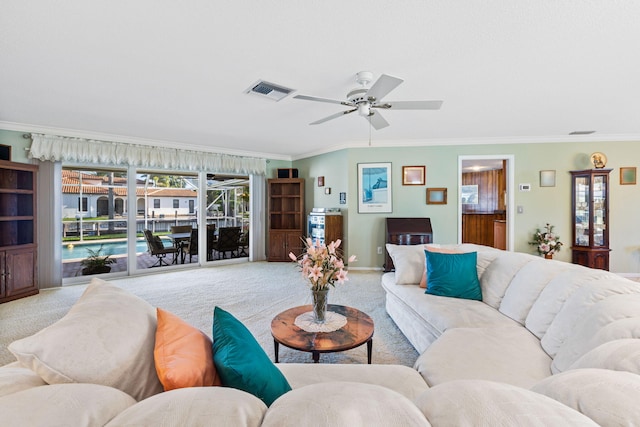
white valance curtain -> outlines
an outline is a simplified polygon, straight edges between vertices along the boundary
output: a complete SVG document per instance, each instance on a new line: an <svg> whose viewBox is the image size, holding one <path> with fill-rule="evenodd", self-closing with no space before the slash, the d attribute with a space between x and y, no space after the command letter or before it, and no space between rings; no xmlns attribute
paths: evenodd
<svg viewBox="0 0 640 427"><path fill-rule="evenodd" d="M44 161L54 161L101 164L110 165L132 165L138 167L160 168L174 170L205 171L266 175L266 160L264 159L203 152L116 142L103 141L38 134L32 134L32 143L29 156Z"/></svg>

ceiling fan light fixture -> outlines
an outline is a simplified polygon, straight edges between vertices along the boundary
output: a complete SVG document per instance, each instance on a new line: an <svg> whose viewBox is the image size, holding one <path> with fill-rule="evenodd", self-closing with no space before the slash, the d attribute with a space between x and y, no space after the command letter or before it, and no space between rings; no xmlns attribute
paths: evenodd
<svg viewBox="0 0 640 427"><path fill-rule="evenodd" d="M368 117L371 113L371 110L370 105L368 102L364 102L358 105L358 112L360 116Z"/></svg>

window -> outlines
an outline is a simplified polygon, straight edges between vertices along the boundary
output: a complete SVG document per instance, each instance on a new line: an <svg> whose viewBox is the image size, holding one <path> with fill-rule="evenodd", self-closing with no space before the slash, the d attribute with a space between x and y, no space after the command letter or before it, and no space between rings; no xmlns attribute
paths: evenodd
<svg viewBox="0 0 640 427"><path fill-rule="evenodd" d="M153 200L154 206L155 209L159 209L160 207L160 199L155 199Z"/></svg>
<svg viewBox="0 0 640 427"><path fill-rule="evenodd" d="M178 209L179 207L179 200L177 199L173 199L173 207L174 209Z"/></svg>
<svg viewBox="0 0 640 427"><path fill-rule="evenodd" d="M78 198L78 211L81 212L87 212L88 210L88 202L87 197L81 197L83 198Z"/></svg>

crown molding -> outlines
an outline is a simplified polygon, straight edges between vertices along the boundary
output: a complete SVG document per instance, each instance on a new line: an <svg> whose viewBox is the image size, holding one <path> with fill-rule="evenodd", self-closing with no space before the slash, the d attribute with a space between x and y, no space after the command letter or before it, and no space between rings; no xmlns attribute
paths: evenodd
<svg viewBox="0 0 640 427"><path fill-rule="evenodd" d="M170 148L176 148L177 143L181 149L246 157L261 158L272 160L295 161L345 149L374 147L376 148L403 147L437 146L486 145L560 143L599 142L640 142L640 134L608 134L570 135L510 137L456 138L444 138L399 140L349 141L341 144L329 145L320 149L294 156L252 151L238 150L200 145L178 141L171 141L142 138L72 129L60 128L12 122L0 121L0 129L23 132L49 134L61 136L91 139Z"/></svg>
<svg viewBox="0 0 640 427"><path fill-rule="evenodd" d="M295 156L291 160L299 160L343 149L374 147L378 148L401 147L438 146L488 145L525 144L564 143L597 142L640 142L640 134L591 134L589 135L573 135L545 136L535 137L531 136L523 137L497 137L475 138L453 138L431 139L399 140L388 140L351 142L332 146Z"/></svg>

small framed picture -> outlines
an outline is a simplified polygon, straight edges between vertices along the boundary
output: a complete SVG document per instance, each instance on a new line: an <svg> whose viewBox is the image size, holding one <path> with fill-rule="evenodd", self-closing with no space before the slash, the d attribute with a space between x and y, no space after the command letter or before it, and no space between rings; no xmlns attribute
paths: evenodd
<svg viewBox="0 0 640 427"><path fill-rule="evenodd" d="M426 204L447 204L447 188L426 188Z"/></svg>
<svg viewBox="0 0 640 427"><path fill-rule="evenodd" d="M620 170L620 185L636 185L636 167L621 167Z"/></svg>
<svg viewBox="0 0 640 427"><path fill-rule="evenodd" d="M12 147L8 145L0 145L0 160L4 160L11 161L11 149Z"/></svg>
<svg viewBox="0 0 640 427"><path fill-rule="evenodd" d="M325 185L325 181L324 176L319 176L317 179L317 183L318 187L323 187Z"/></svg>
<svg viewBox="0 0 640 427"><path fill-rule="evenodd" d="M403 185L425 185L425 174L426 166L403 166L402 171Z"/></svg>
<svg viewBox="0 0 640 427"><path fill-rule="evenodd" d="M478 189L478 185L462 185L460 188L461 204L478 204L478 196L479 198Z"/></svg>
<svg viewBox="0 0 640 427"><path fill-rule="evenodd" d="M540 187L555 187L556 183L556 171L554 170L541 170L540 173Z"/></svg>

